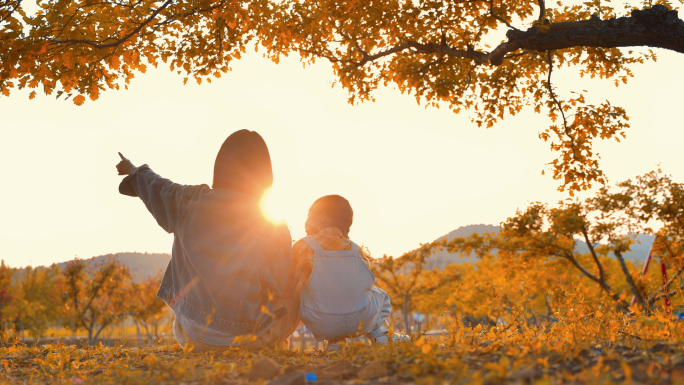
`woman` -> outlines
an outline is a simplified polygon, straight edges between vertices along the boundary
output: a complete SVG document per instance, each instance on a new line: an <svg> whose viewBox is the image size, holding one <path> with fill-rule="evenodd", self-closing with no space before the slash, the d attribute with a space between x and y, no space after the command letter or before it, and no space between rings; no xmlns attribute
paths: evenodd
<svg viewBox="0 0 684 385"><path fill-rule="evenodd" d="M262 195L272 186L273 178L270 156L263 138L256 132L241 130L229 135L215 159L213 188L206 185L192 186L177 184L156 174L146 165L136 167L119 153L122 159L117 166L120 175L127 175L118 187L121 194L140 198L163 229L174 234L172 257L164 276L158 294L175 312L174 335L180 346L192 345L194 351L213 349L221 350L231 346L243 346L252 350L279 343L285 347L289 341L288 337L301 325L298 317L299 291L285 298L281 297L285 286L291 255L291 237L286 224L276 225L266 219L259 208Z"/></svg>

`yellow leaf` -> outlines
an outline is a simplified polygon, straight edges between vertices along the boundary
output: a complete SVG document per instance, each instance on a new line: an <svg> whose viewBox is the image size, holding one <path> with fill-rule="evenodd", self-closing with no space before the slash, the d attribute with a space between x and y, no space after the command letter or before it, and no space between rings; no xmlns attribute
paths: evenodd
<svg viewBox="0 0 684 385"><path fill-rule="evenodd" d="M245 335L242 335L238 336L233 339L233 344L239 345L244 343L247 342L252 342L256 340L256 336L249 334Z"/></svg>
<svg viewBox="0 0 684 385"><path fill-rule="evenodd" d="M79 106L83 104L85 100L85 97L82 95L77 95L73 100L74 104L78 105Z"/></svg>
<svg viewBox="0 0 684 385"><path fill-rule="evenodd" d="M431 345L427 344L424 344L421 349L421 351L425 354L429 353L431 350Z"/></svg>
<svg viewBox="0 0 684 385"><path fill-rule="evenodd" d="M158 358L154 355L147 355L143 360L144 363L148 365L151 365L157 362Z"/></svg>
<svg viewBox="0 0 684 385"><path fill-rule="evenodd" d="M194 349L195 346L191 343L186 343L183 347L184 354L185 353L191 353Z"/></svg>
<svg viewBox="0 0 684 385"><path fill-rule="evenodd" d="M269 310L265 305L261 305L261 312L270 316L274 318L276 318L276 316L272 313Z"/></svg>
<svg viewBox="0 0 684 385"><path fill-rule="evenodd" d="M621 361L620 364L622 368L624 373L625 379L627 382L631 382L632 380L632 372L631 368L629 364L623 361Z"/></svg>

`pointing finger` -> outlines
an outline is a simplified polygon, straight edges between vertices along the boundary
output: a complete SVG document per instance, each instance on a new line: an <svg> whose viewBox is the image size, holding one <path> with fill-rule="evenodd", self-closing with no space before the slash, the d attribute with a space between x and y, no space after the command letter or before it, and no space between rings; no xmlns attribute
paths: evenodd
<svg viewBox="0 0 684 385"><path fill-rule="evenodd" d="M120 153L122 152L118 152L118 153L122 160L128 160Z"/></svg>

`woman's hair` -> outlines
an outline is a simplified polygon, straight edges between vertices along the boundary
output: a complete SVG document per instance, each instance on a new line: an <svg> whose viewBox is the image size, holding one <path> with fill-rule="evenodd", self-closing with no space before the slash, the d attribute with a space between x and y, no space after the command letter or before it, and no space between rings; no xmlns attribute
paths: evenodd
<svg viewBox="0 0 684 385"><path fill-rule="evenodd" d="M229 189L261 198L264 193L273 185L273 175L269 151L263 138L257 132L246 130L239 130L230 135L225 141L221 147L216 158L214 170L213 188Z"/></svg>
<svg viewBox="0 0 684 385"><path fill-rule="evenodd" d="M309 210L307 219L305 225L305 230L308 235L317 234L320 228L331 227L335 227L339 229L346 238L353 222L353 210L348 200L338 195L329 195L319 198L314 202Z"/></svg>

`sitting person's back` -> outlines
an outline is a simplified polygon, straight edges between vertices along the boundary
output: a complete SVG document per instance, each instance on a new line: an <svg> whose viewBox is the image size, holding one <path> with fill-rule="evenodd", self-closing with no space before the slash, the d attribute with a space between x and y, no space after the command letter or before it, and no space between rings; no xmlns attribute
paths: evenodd
<svg viewBox="0 0 684 385"><path fill-rule="evenodd" d="M261 196L273 183L270 157L265 142L257 133L243 130L232 134L224 143L216 159L213 188L206 185L192 186L177 184L156 174L146 165L135 167L125 157L117 167L121 175L129 175L120 183L121 194L140 197L163 230L174 234L173 253L157 294L173 309L176 317L173 329L177 341L182 345L191 343L196 351L207 349L224 349L234 345L242 345L245 341L234 341L237 336L252 335L258 337L247 348L259 348L272 343L284 342L299 324L297 313L300 299L291 300L280 297L286 285L286 272L289 266L291 238L286 225L277 226L265 219L260 208Z"/></svg>
<svg viewBox="0 0 684 385"><path fill-rule="evenodd" d="M328 340L328 351L334 351L339 349L338 341L363 335L368 336L372 341L383 342L387 340L387 319L391 314L391 306L388 294L381 289L374 286L374 277L368 265L372 260L367 252L349 239L348 235L353 219L353 211L348 201L336 194L318 199L311 208L305 225L308 236L293 244L293 260L291 264L287 291L291 291L296 283L302 284L299 316L317 341Z"/></svg>

